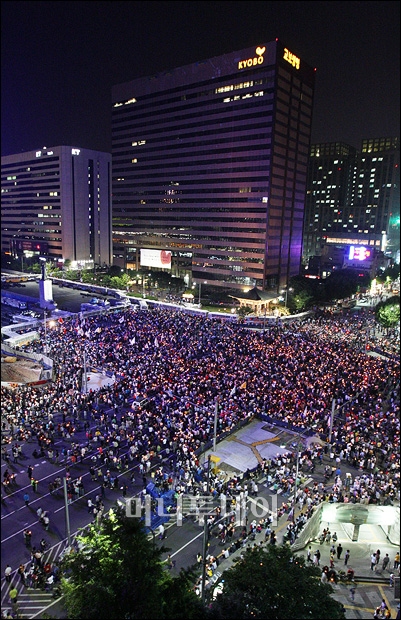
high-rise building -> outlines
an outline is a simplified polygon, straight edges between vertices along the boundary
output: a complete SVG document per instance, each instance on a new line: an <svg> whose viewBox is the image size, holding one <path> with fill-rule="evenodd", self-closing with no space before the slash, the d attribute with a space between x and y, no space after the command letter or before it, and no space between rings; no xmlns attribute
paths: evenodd
<svg viewBox="0 0 401 620"><path fill-rule="evenodd" d="M68 146L58 146L1 157L1 251L9 252L16 258L38 254L59 263L69 259L72 267L88 268L98 264L112 265L111 220L111 154Z"/></svg>
<svg viewBox="0 0 401 620"><path fill-rule="evenodd" d="M300 273L306 180L310 141L315 74L312 68L279 41L275 41L114 86L112 92L113 261L123 267L171 269L171 274L183 277L188 284L205 282L226 288L245 289L255 286L265 289L274 289L287 284L290 277Z"/></svg>
<svg viewBox="0 0 401 620"><path fill-rule="evenodd" d="M305 265L312 256L321 256L323 247L327 245L362 245L384 254L399 263L400 237L400 189L399 166L399 143L398 138L363 139L360 151L344 143L327 143L311 145L308 170L307 193L305 211L303 257Z"/></svg>

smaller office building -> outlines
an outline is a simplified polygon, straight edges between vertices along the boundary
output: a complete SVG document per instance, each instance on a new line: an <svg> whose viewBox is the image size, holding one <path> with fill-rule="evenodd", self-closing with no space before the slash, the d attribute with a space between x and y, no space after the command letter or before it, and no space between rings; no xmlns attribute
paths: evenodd
<svg viewBox="0 0 401 620"><path fill-rule="evenodd" d="M21 259L37 254L55 262L59 265L69 259L72 268L91 268L95 265L112 265L111 206L111 154L68 146L58 146L2 157L1 162L1 215L2 219L1 250Z"/></svg>

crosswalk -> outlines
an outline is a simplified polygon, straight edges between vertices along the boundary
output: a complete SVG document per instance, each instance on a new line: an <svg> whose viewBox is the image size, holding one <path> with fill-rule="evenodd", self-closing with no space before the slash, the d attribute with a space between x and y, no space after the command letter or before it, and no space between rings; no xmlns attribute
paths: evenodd
<svg viewBox="0 0 401 620"><path fill-rule="evenodd" d="M18 591L18 617L24 619L33 619L38 617L50 606L56 603L60 598L55 597L52 590L43 590L39 588L34 588L22 585L16 569L11 576L11 581L9 584L3 577L1 585L1 610L12 610L9 594L10 589L15 586ZM45 562L53 564L60 556L66 548L66 540L60 542L44 552ZM30 565L30 561L26 566L26 570L29 571Z"/></svg>

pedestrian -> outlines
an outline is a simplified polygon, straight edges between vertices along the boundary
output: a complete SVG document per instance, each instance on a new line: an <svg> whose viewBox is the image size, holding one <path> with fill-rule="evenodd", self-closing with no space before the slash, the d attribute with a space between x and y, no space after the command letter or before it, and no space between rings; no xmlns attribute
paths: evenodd
<svg viewBox="0 0 401 620"><path fill-rule="evenodd" d="M20 575L20 579L23 586L27 585L26 584L25 571L25 565L21 563L18 569L18 574Z"/></svg>
<svg viewBox="0 0 401 620"><path fill-rule="evenodd" d="M12 569L10 565L8 564L7 564L4 572L5 576L5 578L6 582L10 583L11 581L11 577Z"/></svg>
<svg viewBox="0 0 401 620"><path fill-rule="evenodd" d="M31 543L32 533L29 529L25 529L23 533L25 545L28 549L29 548L31 547Z"/></svg>
<svg viewBox="0 0 401 620"><path fill-rule="evenodd" d="M398 569L398 568L400 564L400 554L398 551L395 555L394 560L394 567L393 565L394 570Z"/></svg>
<svg viewBox="0 0 401 620"><path fill-rule="evenodd" d="M334 557L335 557L333 553L331 553L330 556L330 568L334 568Z"/></svg>
<svg viewBox="0 0 401 620"><path fill-rule="evenodd" d="M18 591L15 586L11 588L9 594L11 603L14 607L17 603L18 593Z"/></svg>
<svg viewBox="0 0 401 620"><path fill-rule="evenodd" d="M309 546L307 553L307 560L308 562L312 562L312 553L311 546Z"/></svg>
<svg viewBox="0 0 401 620"><path fill-rule="evenodd" d="M49 530L49 526L50 520L48 514L48 512L45 512L42 518L42 521L45 527L46 532L47 531Z"/></svg>
<svg viewBox="0 0 401 620"><path fill-rule="evenodd" d="M381 551L378 549L376 552L376 565L378 565L379 564Z"/></svg>
<svg viewBox="0 0 401 620"><path fill-rule="evenodd" d="M165 529L163 524L160 524L159 529L159 533L158 537L161 541L162 540L165 538Z"/></svg>
<svg viewBox="0 0 401 620"><path fill-rule="evenodd" d="M30 497L28 493L25 493L23 497L24 501L26 506L29 506Z"/></svg>
<svg viewBox="0 0 401 620"><path fill-rule="evenodd" d="M394 585L394 573L391 573L389 576L389 587L393 587Z"/></svg>
<svg viewBox="0 0 401 620"><path fill-rule="evenodd" d="M340 542L339 545L337 547L337 559L340 560L341 558L342 553L343 549L342 545L341 544Z"/></svg>
<svg viewBox="0 0 401 620"><path fill-rule="evenodd" d="M370 560L371 564L370 569L372 571L374 571L376 566L376 553L372 553L371 556Z"/></svg>
<svg viewBox="0 0 401 620"><path fill-rule="evenodd" d="M347 566L350 555L350 550L346 550L346 552L344 558L344 565Z"/></svg>
<svg viewBox="0 0 401 620"><path fill-rule="evenodd" d="M350 589L351 601L355 601L355 592L356 590L354 586L353 585Z"/></svg>
<svg viewBox="0 0 401 620"><path fill-rule="evenodd" d="M40 522L41 518L42 520L43 513L43 509L39 506L36 512L37 516Z"/></svg>
<svg viewBox="0 0 401 620"><path fill-rule="evenodd" d="M88 512L89 514L92 513L93 509L93 503L91 498L88 498L87 503L88 508Z"/></svg>
<svg viewBox="0 0 401 620"><path fill-rule="evenodd" d="M176 561L171 559L171 554L169 554L167 559L166 562L169 569L171 569L176 566Z"/></svg>
<svg viewBox="0 0 401 620"><path fill-rule="evenodd" d="M390 559L388 554L387 552L384 558L383 557L382 566L382 571L388 570L387 569L388 564L389 566Z"/></svg>

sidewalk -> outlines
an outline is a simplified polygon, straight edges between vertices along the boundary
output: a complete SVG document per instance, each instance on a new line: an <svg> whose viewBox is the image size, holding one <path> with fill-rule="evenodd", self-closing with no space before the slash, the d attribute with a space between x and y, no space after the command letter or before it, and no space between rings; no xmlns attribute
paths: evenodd
<svg viewBox="0 0 401 620"><path fill-rule="evenodd" d="M336 547L340 541L344 550L341 559L334 562L336 571L352 568L355 572L356 590L354 602L351 600L350 585L341 583L333 584L334 598L344 605L347 619L367 619L372 620L374 611L384 597L391 612L391 618L396 618L398 600L394 595L394 588L389 586L390 569L382 573L381 566L382 560L388 552L390 559L389 567L393 567L394 557L399 547L388 542L383 529L377 525L369 525L362 529L357 542L352 542L340 524L330 524L330 529L337 532L338 538ZM233 471L240 473L256 467L260 458L274 457L278 453L289 452L292 435L296 442L297 435L283 429L274 429L263 421L253 421L229 438L216 445L216 450L207 450L205 460L210 453L220 458L218 468L230 475ZM321 554L320 566L330 565L329 559L331 542L321 544L317 539L310 542L305 549L297 551L297 555L305 555L310 544L313 553L319 547ZM231 567L244 550L239 548L226 559L222 558L218 569L221 573ZM288 514L284 514L274 528L277 538L277 544L281 543L288 524ZM379 567L376 572L370 570L370 555L378 549L381 551ZM251 545L264 541L264 531L256 535ZM344 565L344 554L347 549L351 550L347 568ZM287 503L291 503L291 496L286 498ZM259 480L259 490L264 479ZM399 576L399 571L395 571L395 577ZM321 529L327 524L321 523Z"/></svg>

